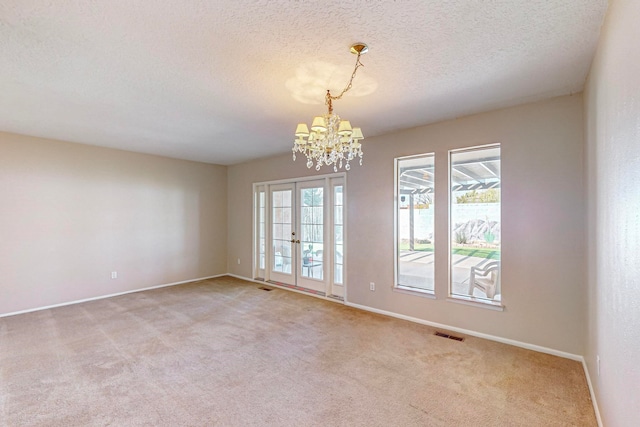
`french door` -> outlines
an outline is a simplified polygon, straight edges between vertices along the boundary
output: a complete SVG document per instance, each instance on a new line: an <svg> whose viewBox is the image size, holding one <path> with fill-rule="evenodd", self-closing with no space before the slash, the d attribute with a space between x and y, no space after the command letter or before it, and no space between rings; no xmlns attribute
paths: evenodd
<svg viewBox="0 0 640 427"><path fill-rule="evenodd" d="M255 185L255 237L254 276L268 280L330 296L344 297L344 226L343 215L344 193L344 175L332 175L319 179L300 180L289 182L263 183Z"/></svg>
<svg viewBox="0 0 640 427"><path fill-rule="evenodd" d="M294 284L296 271L294 252L296 249L296 234L294 230L295 190L295 184L281 184L269 187L270 215L267 217L271 220L270 234L269 232L271 249L269 259L270 279L287 284Z"/></svg>

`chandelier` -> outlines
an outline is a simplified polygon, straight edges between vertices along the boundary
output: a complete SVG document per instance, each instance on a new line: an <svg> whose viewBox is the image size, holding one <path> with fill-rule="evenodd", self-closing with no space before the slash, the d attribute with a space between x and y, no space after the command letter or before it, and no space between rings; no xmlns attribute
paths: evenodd
<svg viewBox="0 0 640 427"><path fill-rule="evenodd" d="M363 66L359 57L368 51L367 45L363 43L357 43L351 46L350 52L357 55L355 67L348 83L341 93L337 96L333 96L328 89L325 98L325 104L328 108L328 114L314 117L310 131L306 124L302 123L298 124L295 133L294 145L292 149L294 162L297 152L305 155L307 159L306 167L311 168L315 161L315 169L319 171L324 163L328 166L333 165L335 173L344 166L345 170L350 170L350 161L358 158L361 166L363 154L361 144L364 137L359 127L352 127L349 121L340 119L338 115L333 113L332 101L341 99L344 94L352 88L353 80L359 67Z"/></svg>

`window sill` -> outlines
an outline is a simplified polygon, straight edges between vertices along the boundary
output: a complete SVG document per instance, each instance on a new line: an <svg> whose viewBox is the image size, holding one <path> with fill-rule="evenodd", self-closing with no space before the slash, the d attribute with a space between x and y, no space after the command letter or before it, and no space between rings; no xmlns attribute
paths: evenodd
<svg viewBox="0 0 640 427"><path fill-rule="evenodd" d="M408 287L400 286L393 286L393 291L403 294L416 296L423 297L431 299L436 299L435 294L431 291Z"/></svg>
<svg viewBox="0 0 640 427"><path fill-rule="evenodd" d="M506 307L500 303L502 302L495 302L482 299L474 297L455 296L449 296L447 299L448 302L451 302L470 306L482 308L497 311L504 311Z"/></svg>

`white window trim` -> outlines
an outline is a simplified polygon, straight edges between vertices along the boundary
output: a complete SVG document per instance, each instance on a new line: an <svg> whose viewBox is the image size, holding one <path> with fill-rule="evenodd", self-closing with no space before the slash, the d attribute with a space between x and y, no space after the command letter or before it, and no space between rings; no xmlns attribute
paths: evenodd
<svg viewBox="0 0 640 427"><path fill-rule="evenodd" d="M425 290L418 288L411 287L400 285L396 285L392 287L392 291L402 294L410 295L415 296L422 297L430 299L437 299L435 293L431 291Z"/></svg>
<svg viewBox="0 0 640 427"><path fill-rule="evenodd" d="M449 302L470 306L498 311L504 311L506 307L500 302L482 299L482 298L462 296L450 296L445 299Z"/></svg>
<svg viewBox="0 0 640 427"><path fill-rule="evenodd" d="M499 142L456 149L448 150L447 167L448 180L447 189L448 195L447 199L448 225L447 229L448 233L447 239L448 245L448 268L447 296L446 300L450 302L497 311L502 311L506 308L502 301L497 301L471 296L452 294L452 244L451 240L452 224L451 218L452 214L451 169L451 155L454 153L460 153L476 151L491 148L503 148ZM501 222L502 220L502 199L500 208L501 212ZM502 263L500 263L500 273L502 276ZM502 187L502 175L499 180ZM502 160L502 149L501 151L500 160Z"/></svg>
<svg viewBox="0 0 640 427"><path fill-rule="evenodd" d="M434 291L399 284L398 278L399 270L398 266L399 260L398 233L398 206L399 202L398 185L398 164L400 160L404 160L423 157L432 156L434 161L434 175L435 173L435 152L428 152L419 154L395 157L394 160L394 242L394 263L393 290L399 293L423 297L427 297L431 299L436 299L435 292L435 269L434 272ZM435 238L434 240L434 258L435 256ZM435 181L434 183L434 192L435 190Z"/></svg>

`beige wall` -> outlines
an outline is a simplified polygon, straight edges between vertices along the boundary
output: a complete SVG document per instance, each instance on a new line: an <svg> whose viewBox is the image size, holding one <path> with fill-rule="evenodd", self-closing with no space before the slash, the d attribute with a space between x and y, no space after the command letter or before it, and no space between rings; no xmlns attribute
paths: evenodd
<svg viewBox="0 0 640 427"><path fill-rule="evenodd" d="M225 167L9 134L0 132L0 314L8 313L136 289L226 273L226 221L227 187ZM119 272L116 281L109 278L112 271Z"/></svg>
<svg viewBox="0 0 640 427"><path fill-rule="evenodd" d="M354 167L347 175L347 267L348 302L576 354L583 354L585 314L583 152L582 95L563 97L399 132L365 140L365 165ZM447 286L447 150L494 142L502 143L503 246L502 293L506 309L503 313L445 301ZM435 151L436 157L436 300L393 292L393 255L394 157ZM229 206L228 251L230 273L251 277L252 237L252 182L310 175L303 161L292 162L290 155L286 155L229 167L228 182ZM369 291L369 281L376 281L376 292ZM241 265L236 265L235 258L241 258Z"/></svg>
<svg viewBox="0 0 640 427"><path fill-rule="evenodd" d="M293 163L291 155L284 155L245 163L228 167L228 253L228 272L252 279L252 216L253 202L252 197L253 183L271 180L290 179L298 177L329 173L325 169L317 174L313 168L310 172L306 167L304 160L298 156L298 160ZM241 264L236 264L239 257Z"/></svg>
<svg viewBox="0 0 640 427"><path fill-rule="evenodd" d="M588 238L588 273L589 317L586 360L604 424L610 426L640 426L640 291L640 25L640 3L636 0L616 0L611 3L585 91L585 105L587 152ZM598 376L597 355L601 360Z"/></svg>

